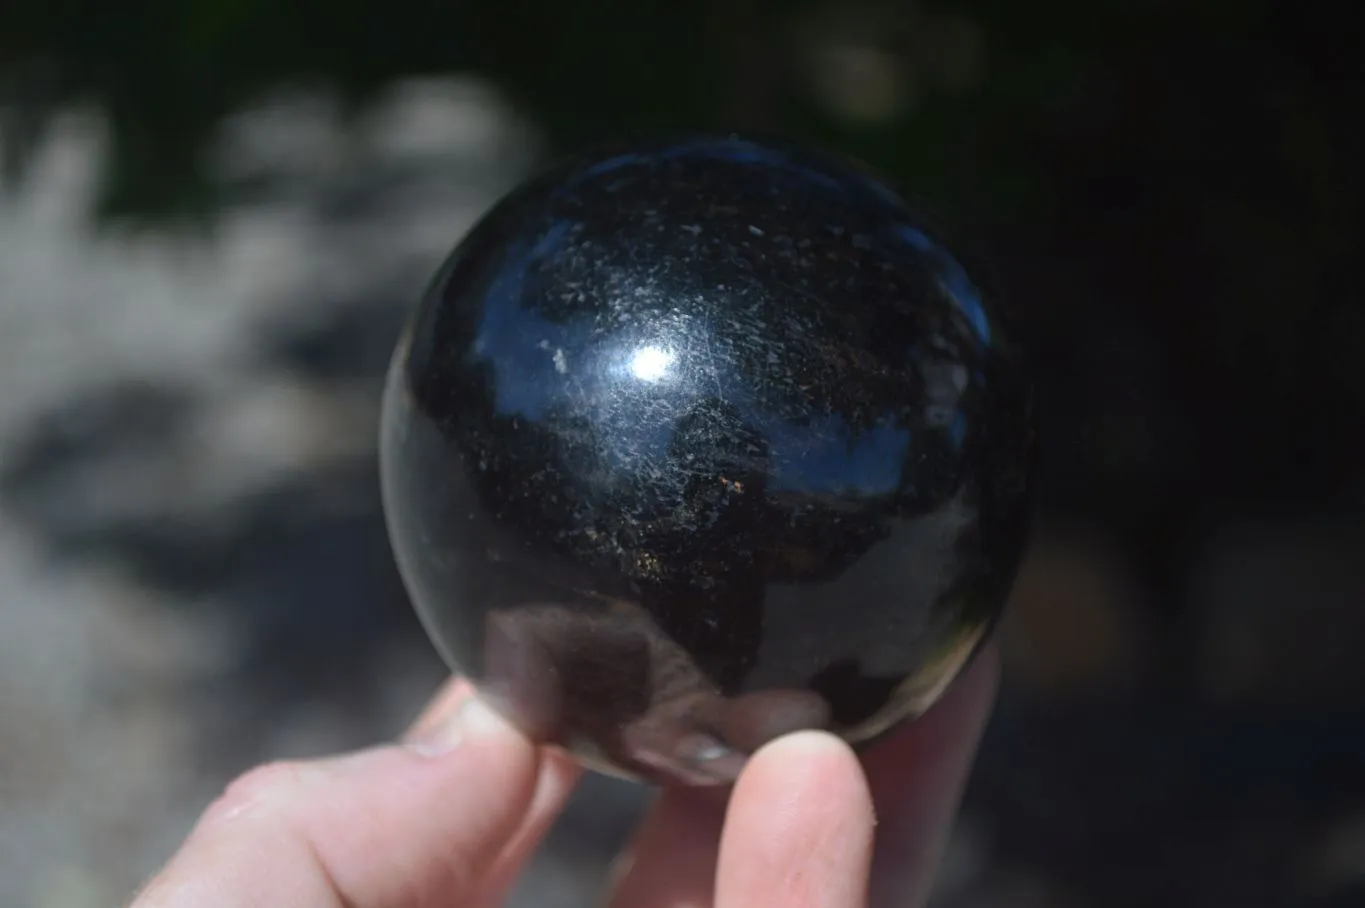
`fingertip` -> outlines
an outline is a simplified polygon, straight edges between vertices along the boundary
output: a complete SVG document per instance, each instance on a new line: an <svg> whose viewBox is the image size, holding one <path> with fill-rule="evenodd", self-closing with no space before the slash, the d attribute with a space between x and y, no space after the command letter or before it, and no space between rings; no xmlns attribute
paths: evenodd
<svg viewBox="0 0 1365 908"><path fill-rule="evenodd" d="M821 730L805 729L786 734L767 743L757 750L750 760L750 767L756 762L781 761L795 765L798 761L802 764L823 764L829 762L858 761L854 751L845 741L830 733Z"/></svg>
<svg viewBox="0 0 1365 908"><path fill-rule="evenodd" d="M821 731L801 731L784 736L764 746L752 758L735 786L722 838L717 877L717 908L764 903L827 908L852 908L864 904L876 822L871 793L857 757L845 741Z"/></svg>
<svg viewBox="0 0 1365 908"><path fill-rule="evenodd" d="M750 759L735 788L732 800L796 791L823 792L822 798L832 800L836 798L844 805L865 806L870 815L872 808L872 797L858 757L848 743L828 732L813 730L803 730L783 736L763 746Z"/></svg>

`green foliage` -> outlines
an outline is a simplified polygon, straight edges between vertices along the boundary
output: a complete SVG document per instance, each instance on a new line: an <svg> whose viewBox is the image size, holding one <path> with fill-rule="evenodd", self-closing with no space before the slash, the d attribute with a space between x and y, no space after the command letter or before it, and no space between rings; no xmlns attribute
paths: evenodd
<svg viewBox="0 0 1365 908"><path fill-rule="evenodd" d="M1046 5L980 1L926 6L885 2L846 5L746 0L689 4L644 3L637 0L503 0L493 3L447 0L123 0L10 0L0 28L0 85L10 102L9 171L16 175L50 113L72 100L95 100L110 112L114 134L103 212L150 215L210 209L215 199L200 164L221 116L280 84L322 80L357 105L397 76L470 71L492 79L541 121L557 144L572 147L623 131L698 128L763 128L810 136L859 154L935 205L947 202L962 216L1037 222L1057 203L1051 175L1041 170L1041 144L1105 119L1125 81L1114 60L1136 52L1162 55L1173 34L1214 35L1223 43L1254 39L1265 18L1264 4L1241 2L1176 3L1060 0ZM885 58L913 104L881 119L856 121L820 104L811 86L822 77L807 47L812 37ZM976 36L976 72L946 85L929 70L952 65L940 25L951 18ZM1310 125L1299 134L1300 162L1312 156L1314 192L1332 183Z"/></svg>

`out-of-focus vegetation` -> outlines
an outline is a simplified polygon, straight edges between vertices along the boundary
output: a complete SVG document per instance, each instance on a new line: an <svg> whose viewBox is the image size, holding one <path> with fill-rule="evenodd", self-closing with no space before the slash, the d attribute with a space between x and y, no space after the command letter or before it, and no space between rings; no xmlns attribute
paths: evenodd
<svg viewBox="0 0 1365 908"><path fill-rule="evenodd" d="M100 102L110 112L114 138L106 203L112 211L158 212L201 200L207 191L199 164L219 118L281 84L323 82L357 104L399 75L472 71L487 76L535 114L559 143L576 144L627 129L707 127L771 128L813 135L841 146L954 203L1032 224L1054 212L1059 172L1048 166L1049 149L1061 144L1089 153L1094 168L1113 169L1122 144L1148 145L1128 152L1169 172L1281 165L1277 181L1295 185L1315 214L1337 222L1345 212L1332 187L1351 156L1335 145L1332 105L1349 98L1321 96L1319 77L1342 79L1352 56L1347 33L1300 5L1278 10L1264 0L1197 2L914 3L745 0L672 4L619 0L481 2L266 0L135 0L115 5L89 0L9 0L0 37L7 101L18 122L7 159L14 173L53 109L72 100ZM1275 159L1237 165L1230 158L1257 152ZM1084 148L1105 136L1116 146Z"/></svg>

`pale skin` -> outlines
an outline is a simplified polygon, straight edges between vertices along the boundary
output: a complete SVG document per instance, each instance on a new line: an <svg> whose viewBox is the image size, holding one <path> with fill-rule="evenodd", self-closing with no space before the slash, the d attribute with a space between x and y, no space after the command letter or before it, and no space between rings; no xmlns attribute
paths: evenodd
<svg viewBox="0 0 1365 908"><path fill-rule="evenodd" d="M207 809L178 852L135 898L131 908L496 908L574 789L581 771L561 753L537 747L476 699L467 683L456 678L439 692L401 742L336 757L265 765L242 775ZM858 755L828 733L799 732L774 740L752 756L733 789L669 789L660 795L615 872L609 908L914 908L924 902L994 693L997 674L995 651L988 648L931 712Z"/></svg>

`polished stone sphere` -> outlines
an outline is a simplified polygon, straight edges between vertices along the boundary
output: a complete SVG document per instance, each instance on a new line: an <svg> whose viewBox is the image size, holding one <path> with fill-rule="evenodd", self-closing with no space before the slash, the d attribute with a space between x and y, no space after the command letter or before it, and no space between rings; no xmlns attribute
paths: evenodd
<svg viewBox="0 0 1365 908"><path fill-rule="evenodd" d="M776 736L801 728L826 728L859 745L929 708L988 636L1014 582L1032 514L1031 386L995 312L961 264L898 195L856 165L819 152L729 137L632 144L561 166L513 192L479 222L442 266L398 346L388 381L382 428L382 480L390 534L404 581L429 633L449 663L531 736L566 748L591 767L649 781L706 784L732 781L749 753Z"/></svg>

